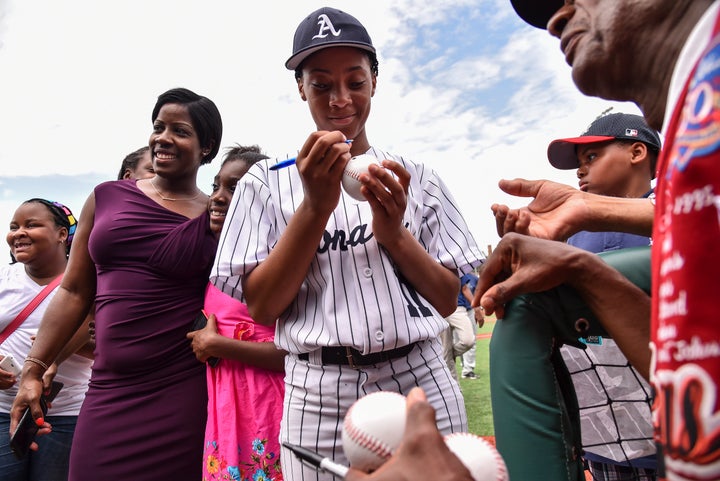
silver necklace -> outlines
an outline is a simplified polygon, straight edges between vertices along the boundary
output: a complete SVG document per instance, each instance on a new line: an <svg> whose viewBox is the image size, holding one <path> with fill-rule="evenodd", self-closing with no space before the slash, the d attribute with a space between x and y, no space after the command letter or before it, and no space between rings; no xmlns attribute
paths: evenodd
<svg viewBox="0 0 720 481"><path fill-rule="evenodd" d="M200 194L199 190L194 196L187 198L177 198L167 197L162 194L156 186L154 182L155 177L154 176L151 180L150 178L150 183L157 194L162 200L169 201L190 201L196 199Z"/></svg>

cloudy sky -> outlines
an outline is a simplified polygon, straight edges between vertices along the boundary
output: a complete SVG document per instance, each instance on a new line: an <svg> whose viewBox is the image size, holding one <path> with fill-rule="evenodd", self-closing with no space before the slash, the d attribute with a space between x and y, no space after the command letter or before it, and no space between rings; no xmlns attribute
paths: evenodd
<svg viewBox="0 0 720 481"><path fill-rule="evenodd" d="M463 210L472 231L483 250L498 241L489 206L494 202L522 205L498 190L497 181L502 178L548 178L576 186L574 172L551 169L545 155L547 145L553 138L579 135L599 113L612 105L616 111L639 113L634 105L587 98L576 92L556 39L521 22L507 0L396 0L391 2L338 0L327 2L305 0L253 2L218 0L125 0L119 3L91 0L0 0L0 226L7 226L17 204L35 195L61 201L78 213L95 184L115 178L124 155L147 143L151 128L150 113L158 95L172 87L186 87L212 99L220 109L224 124L223 148L235 144L259 144L269 156L283 158L295 154L314 127L305 104L298 97L292 73L282 66L290 53L294 29L307 14L325 5L340 8L356 16L367 28L379 52L380 74L367 129L371 144L428 164L440 173ZM218 158L200 170L199 186L207 192L220 163Z"/></svg>

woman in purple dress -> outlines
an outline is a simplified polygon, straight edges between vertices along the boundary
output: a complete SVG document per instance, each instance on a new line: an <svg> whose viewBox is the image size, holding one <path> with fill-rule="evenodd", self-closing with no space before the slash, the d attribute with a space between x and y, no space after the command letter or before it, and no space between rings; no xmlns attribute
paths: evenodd
<svg viewBox="0 0 720 481"><path fill-rule="evenodd" d="M152 113L153 130L149 140L155 175L152 179L109 181L96 187L83 208L68 267L60 289L45 313L36 341L24 365L21 384L11 414L13 427L28 404L36 419L42 416L38 402L42 387L42 375L95 302L96 308L96 348L91 383L78 419L70 462L70 480L200 480L207 397L204 365L195 359L186 336L203 305L204 292L217 243L210 227L207 205L209 197L196 187L198 168L216 157L221 140L222 122L215 103L186 89L174 89L160 95Z"/></svg>

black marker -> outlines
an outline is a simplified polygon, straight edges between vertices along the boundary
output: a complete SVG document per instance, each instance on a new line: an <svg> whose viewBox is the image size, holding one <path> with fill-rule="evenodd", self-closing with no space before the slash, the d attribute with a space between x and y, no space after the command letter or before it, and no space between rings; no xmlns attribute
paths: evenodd
<svg viewBox="0 0 720 481"><path fill-rule="evenodd" d="M331 460L305 448L285 442L283 442L282 445L291 450L300 460L305 461L322 471L330 473L337 477L344 479L349 469L348 467L337 463Z"/></svg>

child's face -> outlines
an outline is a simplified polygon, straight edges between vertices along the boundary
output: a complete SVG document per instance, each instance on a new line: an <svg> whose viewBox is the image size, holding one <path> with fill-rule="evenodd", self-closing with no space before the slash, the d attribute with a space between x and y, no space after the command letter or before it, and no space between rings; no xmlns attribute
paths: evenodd
<svg viewBox="0 0 720 481"><path fill-rule="evenodd" d="M596 194L608 196L623 197L630 195L629 188L631 178L638 169L634 167L633 144L610 141L577 146L579 165L577 172L580 190ZM649 167L645 168L649 171Z"/></svg>
<svg viewBox="0 0 720 481"><path fill-rule="evenodd" d="M307 101L318 130L336 131L340 129L348 139L353 139L355 144L365 138L365 124L370 112L371 99L375 92L376 80L370 69L370 62L365 51L350 47L331 47L319 51L306 59L302 68L303 76L298 81L298 89L303 100Z"/></svg>
<svg viewBox="0 0 720 481"><path fill-rule="evenodd" d="M226 217L227 211L235 191L237 183L247 172L250 166L244 160L236 159L223 163L218 173L215 177L212 186L212 192L210 196L208 208L210 215L210 229L216 234L220 234Z"/></svg>
<svg viewBox="0 0 720 481"><path fill-rule="evenodd" d="M142 157L138 162L134 170L127 169L125 172L124 179L144 179L154 177L155 173L154 173L152 161L149 149L142 156Z"/></svg>

